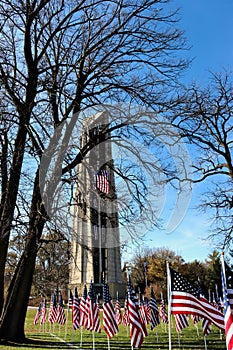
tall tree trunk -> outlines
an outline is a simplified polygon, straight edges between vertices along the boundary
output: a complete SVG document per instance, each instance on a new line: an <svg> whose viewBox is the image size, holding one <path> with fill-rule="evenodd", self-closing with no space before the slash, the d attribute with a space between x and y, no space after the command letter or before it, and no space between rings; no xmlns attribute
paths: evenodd
<svg viewBox="0 0 233 350"><path fill-rule="evenodd" d="M39 173L38 171L35 181L31 207L30 212L30 218L25 249L21 257L10 285L7 295L0 323L0 338L9 341L15 341L19 342L25 339L24 326L32 282L38 248L38 243L43 231L44 225L46 221L45 217L46 217L41 203L41 199L39 187Z"/></svg>
<svg viewBox="0 0 233 350"><path fill-rule="evenodd" d="M7 187L3 190L5 191L4 196L2 196L0 215L0 276L0 314L1 314L4 302L4 279L6 258L7 254L10 234L16 203L20 179L23 160L26 138L27 134L27 130L23 122L19 127L15 142L14 148L14 152L11 166L10 171L9 178L3 180L7 183ZM5 177L8 175L5 173Z"/></svg>

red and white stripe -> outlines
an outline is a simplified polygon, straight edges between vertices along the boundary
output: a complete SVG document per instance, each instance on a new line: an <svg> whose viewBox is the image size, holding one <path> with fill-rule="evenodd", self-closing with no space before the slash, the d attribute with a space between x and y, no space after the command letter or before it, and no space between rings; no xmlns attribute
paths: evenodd
<svg viewBox="0 0 233 350"><path fill-rule="evenodd" d="M118 325L122 322L122 318L121 307L119 299L117 297L115 304L116 317L117 325Z"/></svg>
<svg viewBox="0 0 233 350"><path fill-rule="evenodd" d="M76 330L79 328L79 322L80 310L79 299L77 294L75 293L73 298L72 313L72 321L73 329Z"/></svg>
<svg viewBox="0 0 233 350"><path fill-rule="evenodd" d="M188 318L186 314L175 314L174 317L175 317L175 321L176 331L179 332L183 329L187 327L188 327Z"/></svg>
<svg viewBox="0 0 233 350"><path fill-rule="evenodd" d="M177 291L171 291L171 314L190 314L197 315L203 318L207 319L214 324L223 331L225 328L224 323L224 319L223 314L214 307L207 299L202 296L201 295L199 299L190 293Z"/></svg>

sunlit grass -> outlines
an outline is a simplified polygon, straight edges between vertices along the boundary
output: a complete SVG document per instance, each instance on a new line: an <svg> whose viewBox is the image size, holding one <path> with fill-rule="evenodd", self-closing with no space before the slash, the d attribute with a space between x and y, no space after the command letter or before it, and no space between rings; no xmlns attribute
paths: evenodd
<svg viewBox="0 0 233 350"><path fill-rule="evenodd" d="M36 311L37 310L28 310L25 326L26 335L28 340L25 344L20 344L0 345L0 349L9 350L15 350L17 346L22 350L29 350L34 349L38 350L53 349L63 350L68 349L93 349L93 341L96 350L108 350L108 343L106 334L102 329L100 334L94 333L94 335L89 331L73 330L71 323L71 313L68 314L68 321L63 327L56 324L51 327L47 322L43 327L39 325L33 325L33 321ZM198 326L199 337L196 329L193 325L191 319L189 328L184 329L180 338L180 347L179 345L178 336L175 329L175 324L173 319L172 323L173 323L171 331L172 337L172 350L193 349L200 350L204 349L204 343L203 334L200 323ZM161 324L155 329L149 332L149 336L144 339L142 349L148 349L152 350L157 349L168 349L168 330L167 325ZM120 324L119 333L110 340L110 346L111 350L131 350L129 331L130 330ZM225 341L225 337L216 327L212 327L212 331L207 337L206 343L208 350L221 349L226 349Z"/></svg>

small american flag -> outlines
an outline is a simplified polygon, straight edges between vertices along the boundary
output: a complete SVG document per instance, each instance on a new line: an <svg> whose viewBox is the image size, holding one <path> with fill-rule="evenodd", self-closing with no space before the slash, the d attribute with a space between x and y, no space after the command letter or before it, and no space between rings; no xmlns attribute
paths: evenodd
<svg viewBox="0 0 233 350"><path fill-rule="evenodd" d="M226 337L226 342L227 350L232 350L233 348L233 275L228 265L227 265L222 256L222 267L221 271L222 283L223 296L224 312L225 331Z"/></svg>
<svg viewBox="0 0 233 350"><path fill-rule="evenodd" d="M116 318L117 324L119 325L122 321L121 307L119 297L117 296L115 304Z"/></svg>
<svg viewBox="0 0 233 350"><path fill-rule="evenodd" d="M68 308L71 309L73 308L73 295L71 290L70 290L68 302Z"/></svg>
<svg viewBox="0 0 233 350"><path fill-rule="evenodd" d="M175 316L175 322L176 330L177 332L181 332L181 330L187 327L188 327L188 319L187 315L183 314L177 314L173 315Z"/></svg>
<svg viewBox="0 0 233 350"><path fill-rule="evenodd" d="M41 316L42 303L40 302L35 316L34 319L33 324L36 325L37 325L39 320Z"/></svg>
<svg viewBox="0 0 233 350"><path fill-rule="evenodd" d="M109 292L109 288L107 284L105 283L104 282L103 289L103 328L107 334L107 335L109 339L113 337L117 332L118 334L118 327L116 319L116 316L112 299Z"/></svg>
<svg viewBox="0 0 233 350"><path fill-rule="evenodd" d="M107 170L99 170L97 174L95 175L96 179L96 187L99 191L103 193L108 194L110 193L109 180L109 176Z"/></svg>
<svg viewBox="0 0 233 350"><path fill-rule="evenodd" d="M66 321L65 313L64 308L62 294L63 293L59 292L59 300L57 310L57 315L56 322L62 325L64 325Z"/></svg>
<svg viewBox="0 0 233 350"><path fill-rule="evenodd" d="M55 292L51 297L50 307L49 311L48 320L49 323L54 324L56 322L57 314L56 296Z"/></svg>
<svg viewBox="0 0 233 350"><path fill-rule="evenodd" d="M77 291L77 288L75 288L74 293L73 302L72 315L72 319L73 329L76 330L79 328L79 324L80 308L79 299Z"/></svg>
<svg viewBox="0 0 233 350"><path fill-rule="evenodd" d="M168 317L166 307L165 302L163 298L163 296L161 302L160 306L159 315L162 320L162 322L167 323L168 323Z"/></svg>
<svg viewBox="0 0 233 350"><path fill-rule="evenodd" d="M84 327L85 329L87 326L88 317L87 304L87 288L85 284L83 290L83 292L80 301L80 316L79 325Z"/></svg>
<svg viewBox="0 0 233 350"><path fill-rule="evenodd" d="M128 293L126 293L124 304L124 310L122 320L122 324L125 326L129 326L129 317L128 302Z"/></svg>
<svg viewBox="0 0 233 350"><path fill-rule="evenodd" d="M151 313L151 330L153 330L156 326L160 324L159 312L157 304L154 293L153 289L151 287L150 298L150 302L149 302Z"/></svg>
<svg viewBox="0 0 233 350"><path fill-rule="evenodd" d="M148 336L147 323L148 323L147 318L146 310L146 306L142 295L140 291L139 293L139 313L141 325L142 325L143 333L145 337Z"/></svg>
<svg viewBox="0 0 233 350"><path fill-rule="evenodd" d="M211 330L211 322L207 319L203 318L202 321L202 327L204 336L208 336L206 335L210 334Z"/></svg>
<svg viewBox="0 0 233 350"><path fill-rule="evenodd" d="M200 320L200 316L196 315L191 315L191 319L192 319L194 325L196 325Z"/></svg>
<svg viewBox="0 0 233 350"><path fill-rule="evenodd" d="M43 325L46 321L46 315L47 311L46 306L46 299L44 299L42 308L41 315L40 324Z"/></svg>
<svg viewBox="0 0 233 350"><path fill-rule="evenodd" d="M130 331L131 345L132 347L141 348L144 338L144 334L142 326L140 321L140 317L138 307L138 302L135 297L135 293L132 287L131 281L129 276L128 281L128 305L129 319Z"/></svg>
<svg viewBox="0 0 233 350"><path fill-rule="evenodd" d="M100 332L100 319L99 308L97 304L95 291L94 290L93 284L91 281L88 293L86 302L87 308L87 326L86 328L91 331Z"/></svg>

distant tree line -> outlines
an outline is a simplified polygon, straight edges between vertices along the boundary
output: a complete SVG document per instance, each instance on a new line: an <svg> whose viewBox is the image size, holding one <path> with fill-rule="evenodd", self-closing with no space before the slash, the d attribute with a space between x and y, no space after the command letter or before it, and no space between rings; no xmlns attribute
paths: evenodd
<svg viewBox="0 0 233 350"><path fill-rule="evenodd" d="M127 266L131 268L131 278L135 287L135 289L149 295L151 286L153 287L156 297L160 300L162 292L165 299L167 298L167 279L166 262L168 261L171 266L177 271L178 271L194 285L199 285L204 295L209 299L209 297L213 298L213 292L216 297L216 291L219 296L222 295L221 275L220 254L215 250L210 254L208 256L205 261L199 261L196 259L191 262L185 262L181 255L179 255L174 251L164 247L159 248L143 248L137 251L131 261L125 264L125 270Z"/></svg>

